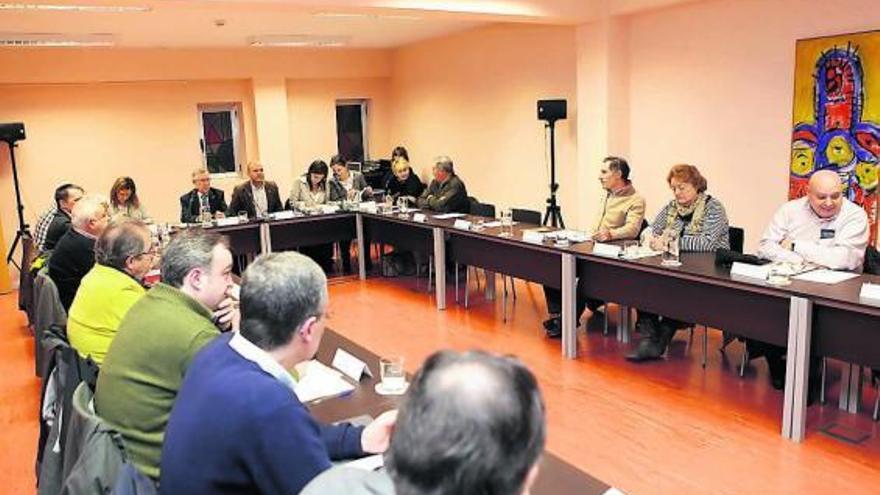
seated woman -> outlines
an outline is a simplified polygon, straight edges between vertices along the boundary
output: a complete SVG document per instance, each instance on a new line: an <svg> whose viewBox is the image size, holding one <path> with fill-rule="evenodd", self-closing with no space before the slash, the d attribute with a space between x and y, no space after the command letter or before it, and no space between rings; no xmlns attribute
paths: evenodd
<svg viewBox="0 0 880 495"><path fill-rule="evenodd" d="M111 189L110 195L111 217L115 217L122 216L146 222L150 220L137 195L136 185L132 178L128 177L119 177L114 183Z"/></svg>
<svg viewBox="0 0 880 495"><path fill-rule="evenodd" d="M346 198L352 200L357 199L370 199L372 196L372 189L367 183L365 178L361 172L349 170L345 160L342 156L337 154L332 157L330 163L330 167L333 172L333 177L332 182L336 182L337 191L345 191Z"/></svg>
<svg viewBox="0 0 880 495"><path fill-rule="evenodd" d="M681 252L712 252L721 248L729 249L729 225L724 207L719 200L706 193L708 183L695 166L683 164L673 166L667 176L667 181L674 195L674 199L667 204L657 215L651 227L651 247L656 250L663 251L664 233L675 232L679 234L679 247ZM626 356L629 361L641 361L658 359L664 354L677 329L688 325L676 320L640 310L637 323L642 338L635 352Z"/></svg>
<svg viewBox="0 0 880 495"><path fill-rule="evenodd" d="M291 190L289 201L290 206L294 208L311 208L319 205L326 204L330 201L339 201L345 197L345 192L341 185L333 181L328 181L329 168L323 160L315 160L310 165L306 173L296 180ZM301 248L300 251L313 259L328 273L332 270L333 243Z"/></svg>
<svg viewBox="0 0 880 495"><path fill-rule="evenodd" d="M384 186L386 193L395 200L400 197L407 197L412 204L416 204L416 200L422 193L426 186L412 170L407 159L399 156L391 165L391 173L384 179Z"/></svg>
<svg viewBox="0 0 880 495"><path fill-rule="evenodd" d="M156 254L149 230L142 221L125 218L119 218L111 223L99 236L95 245L95 264L83 279L77 291L69 312L67 331L71 346L84 358L90 356L98 365L102 364L120 323L127 312L146 292L142 284L144 277L153 265Z"/></svg>

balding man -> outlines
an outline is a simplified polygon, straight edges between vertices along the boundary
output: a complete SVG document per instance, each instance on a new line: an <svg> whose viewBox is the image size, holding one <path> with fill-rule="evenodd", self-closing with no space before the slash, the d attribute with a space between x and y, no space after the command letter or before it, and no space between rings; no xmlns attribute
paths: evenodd
<svg viewBox="0 0 880 495"><path fill-rule="evenodd" d="M71 228L61 238L58 242L49 261L49 275L57 287L60 300L65 310L69 309L83 277L90 271L95 263L94 247L97 238L105 229L109 221L109 204L106 198L96 195L88 195L80 199L72 209Z"/></svg>
<svg viewBox="0 0 880 495"><path fill-rule="evenodd" d="M434 178L417 200L418 207L438 212L446 213L450 212L469 213L470 207L467 190L462 180L455 174L452 160L447 156L436 157L433 172Z"/></svg>
<svg viewBox="0 0 880 495"><path fill-rule="evenodd" d="M861 271L869 236L869 226L866 212L857 205L844 198L842 184L838 175L830 170L822 170L813 173L809 181L807 196L787 202L776 212L761 241L758 256L777 262L804 262L835 270ZM773 386L778 389L783 388L785 377L784 348L750 341L749 346L751 356L764 354L767 359Z"/></svg>
<svg viewBox="0 0 880 495"><path fill-rule="evenodd" d="M416 375L398 415L388 451L384 456L385 470L367 471L341 467L327 471L305 488L302 495L338 494L359 495L497 494L527 495L536 477L545 441L545 413L541 394L533 375L518 359L478 351L466 352L441 351L431 356Z"/></svg>
<svg viewBox="0 0 880 495"><path fill-rule="evenodd" d="M235 187L227 212L228 217L236 215L241 211L246 211L249 218L261 217L274 212L281 211L283 207L277 185L273 182L265 180L263 165L256 162L248 162L247 167L248 181Z"/></svg>
<svg viewBox="0 0 880 495"><path fill-rule="evenodd" d="M194 189L181 196L180 201L181 213L180 218L182 223L196 223L201 221L202 213L208 211L212 217L221 217L225 214L227 207L224 196L224 192L219 189L211 187L210 176L207 170L203 168L198 168L192 172L191 177Z"/></svg>

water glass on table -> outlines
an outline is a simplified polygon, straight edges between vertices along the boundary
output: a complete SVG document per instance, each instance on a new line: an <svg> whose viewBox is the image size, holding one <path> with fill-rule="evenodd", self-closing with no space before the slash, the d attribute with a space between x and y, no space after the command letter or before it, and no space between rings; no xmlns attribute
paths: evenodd
<svg viewBox="0 0 880 495"><path fill-rule="evenodd" d="M407 386L404 365L404 360L402 356L385 357L380 359L380 371L381 383L379 384L381 393L393 395L403 393Z"/></svg>
<svg viewBox="0 0 880 495"><path fill-rule="evenodd" d="M501 216L500 220L501 224L501 228L500 237L513 237L513 227L512 210L506 209L501 212Z"/></svg>
<svg viewBox="0 0 880 495"><path fill-rule="evenodd" d="M238 219L239 223L247 223L248 221L248 215L247 211L238 211L237 214Z"/></svg>
<svg viewBox="0 0 880 495"><path fill-rule="evenodd" d="M675 230L665 230L662 235L664 247L662 257L662 265L667 266L680 266L681 264L680 259L679 232Z"/></svg>

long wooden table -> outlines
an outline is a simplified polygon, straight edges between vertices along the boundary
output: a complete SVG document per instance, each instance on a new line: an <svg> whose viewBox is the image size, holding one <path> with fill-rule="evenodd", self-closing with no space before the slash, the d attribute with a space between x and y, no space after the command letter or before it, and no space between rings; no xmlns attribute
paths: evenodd
<svg viewBox="0 0 880 495"><path fill-rule="evenodd" d="M437 308L446 308L446 260L450 260L562 289L562 354L569 359L577 356L575 301L578 277L586 281L583 295L620 303L687 321L703 324L769 343L788 346L788 353L782 435L796 441L802 440L805 432L807 384L810 355L816 354L866 366L880 367L880 303L860 300L859 289L864 282L880 283L880 277L866 275L832 286L795 281L788 287L773 287L759 280L739 279L730 275L729 268L715 266L713 254L687 253L682 255L683 266L673 268L662 266L657 258L634 260L613 259L595 255L589 242L566 247L523 241L522 231L539 226L521 224L514 226L513 237L500 237L500 228L488 228L478 232L456 228L452 219L437 219L429 214L423 223L395 214L385 215L359 212L304 217L290 221L266 222L218 229L233 238L232 245L254 249L254 239L261 239L260 253L276 248L275 238L289 239L276 247L296 247L297 239L314 239L316 230L322 242L352 238L352 223L360 252L366 252L364 239L434 254ZM359 256L361 279L366 277L363 256ZM494 290L494 276L487 286L488 291ZM255 237L255 227L262 232Z"/></svg>
<svg viewBox="0 0 880 495"><path fill-rule="evenodd" d="M324 422L333 422L365 414L375 417L387 410L398 407L401 396L380 396L374 391L374 387L379 381L377 368L379 356L332 330L327 329L316 357L325 364L330 364L337 349L342 348L367 364L374 372L374 377L365 377L357 386L354 392L343 397L325 400L308 407L315 417ZM552 454L546 453L543 457L539 475L531 493L553 495L602 495L610 489L609 485L583 472Z"/></svg>

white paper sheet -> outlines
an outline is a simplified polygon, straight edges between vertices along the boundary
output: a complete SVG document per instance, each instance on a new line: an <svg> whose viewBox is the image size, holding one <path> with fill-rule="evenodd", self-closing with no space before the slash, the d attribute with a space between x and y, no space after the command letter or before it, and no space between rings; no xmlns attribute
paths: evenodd
<svg viewBox="0 0 880 495"><path fill-rule="evenodd" d="M856 273L839 271L824 269L820 269L804 273L793 277L795 280L804 281L827 284L835 284L860 276Z"/></svg>
<svg viewBox="0 0 880 495"><path fill-rule="evenodd" d="M464 217L467 216L463 213L445 213L447 214L434 215L433 218L442 220L444 219L448 219Z"/></svg>
<svg viewBox="0 0 880 495"><path fill-rule="evenodd" d="M339 396L354 390L355 386L343 378L342 373L327 366L316 360L312 360L296 368L300 374L300 379L293 388L301 402L305 403L324 398Z"/></svg>

